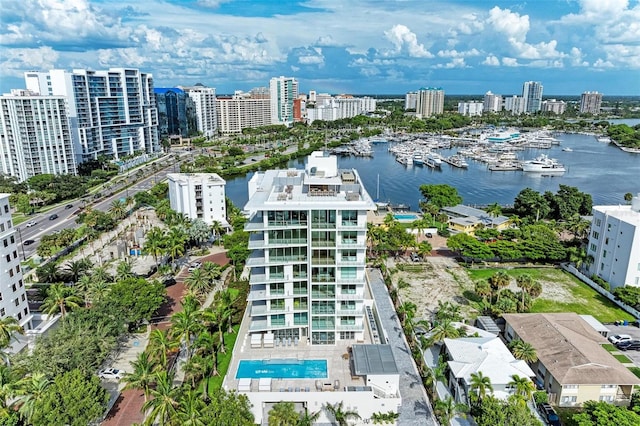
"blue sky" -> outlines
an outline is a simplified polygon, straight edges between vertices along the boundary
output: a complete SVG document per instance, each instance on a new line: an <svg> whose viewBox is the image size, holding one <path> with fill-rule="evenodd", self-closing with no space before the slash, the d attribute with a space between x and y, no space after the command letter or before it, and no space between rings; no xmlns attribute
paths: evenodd
<svg viewBox="0 0 640 426"><path fill-rule="evenodd" d="M157 87L202 83L225 93L268 85L269 78L281 75L297 77L302 92L401 94L425 86L440 86L449 94L480 94L489 90L501 94L519 94L524 80L542 81L545 94L575 95L590 89L609 95L640 95L640 0L538 0L520 1L454 0L317 0L303 1L281 0L12 0L2 2L0 17L0 89L4 94L12 88L24 88L23 73L29 70L88 68L133 67L152 73Z"/></svg>

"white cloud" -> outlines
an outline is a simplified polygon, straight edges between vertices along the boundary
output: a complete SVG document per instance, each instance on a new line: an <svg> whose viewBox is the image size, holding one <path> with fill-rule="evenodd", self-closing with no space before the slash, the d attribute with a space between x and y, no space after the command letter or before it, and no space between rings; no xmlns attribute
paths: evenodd
<svg viewBox="0 0 640 426"><path fill-rule="evenodd" d="M519 66L519 65L516 58L507 57L503 57L502 59L502 63L504 66L511 67L515 67Z"/></svg>
<svg viewBox="0 0 640 426"><path fill-rule="evenodd" d="M588 66L589 64L588 62L583 60L583 55L582 51L578 48L577 47L573 47L570 52L571 64L574 66L578 66L582 67L584 66Z"/></svg>
<svg viewBox="0 0 640 426"><path fill-rule="evenodd" d="M490 66L499 66L500 64L500 62L498 58L494 55L490 55L485 58L485 59L482 63L482 64Z"/></svg>
<svg viewBox="0 0 640 426"><path fill-rule="evenodd" d="M437 56L442 57L447 57L458 58L465 57L478 56L482 53L473 47L471 50L465 51L458 51L454 49L450 50L442 50L438 51Z"/></svg>
<svg viewBox="0 0 640 426"><path fill-rule="evenodd" d="M521 16L517 13L512 12L508 9L501 9L497 6L489 11L488 25L490 23L490 28L504 34L517 41L524 41L529 30L530 26L528 15Z"/></svg>
<svg viewBox="0 0 640 426"><path fill-rule="evenodd" d="M452 69L455 68L466 68L467 64L465 63L465 59L461 57L457 57L459 58L453 58L451 62L444 64L440 64L436 65L436 68Z"/></svg>
<svg viewBox="0 0 640 426"><path fill-rule="evenodd" d="M16 77L23 77L25 70L47 70L55 68L60 54L48 46L37 48L5 49L2 56L3 61L0 62L0 68L5 75Z"/></svg>
<svg viewBox="0 0 640 426"><path fill-rule="evenodd" d="M614 66L611 62L603 60L604 59L599 58L593 63L593 67L596 68L613 68Z"/></svg>
<svg viewBox="0 0 640 426"><path fill-rule="evenodd" d="M394 54L405 53L411 57L422 58L432 58L433 56L424 46L423 44L418 43L416 34L412 32L408 27L399 24L394 26L389 30L384 32L386 38L395 45L395 49Z"/></svg>

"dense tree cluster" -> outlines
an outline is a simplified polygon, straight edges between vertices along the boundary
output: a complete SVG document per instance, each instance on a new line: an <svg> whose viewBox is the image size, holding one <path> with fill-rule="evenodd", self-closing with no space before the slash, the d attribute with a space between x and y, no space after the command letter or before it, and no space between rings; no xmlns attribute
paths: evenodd
<svg viewBox="0 0 640 426"><path fill-rule="evenodd" d="M522 219L531 222L535 222L545 219L569 222L577 215L591 215L592 199L591 195L581 192L575 187L560 184L559 189L555 195L549 191L542 194L527 187L517 195L514 201L514 209L516 213Z"/></svg>
<svg viewBox="0 0 640 426"><path fill-rule="evenodd" d="M607 132L610 138L622 146L629 148L633 148L640 149L640 125L636 125L632 127L625 124L621 124L617 125L612 125L607 128Z"/></svg>

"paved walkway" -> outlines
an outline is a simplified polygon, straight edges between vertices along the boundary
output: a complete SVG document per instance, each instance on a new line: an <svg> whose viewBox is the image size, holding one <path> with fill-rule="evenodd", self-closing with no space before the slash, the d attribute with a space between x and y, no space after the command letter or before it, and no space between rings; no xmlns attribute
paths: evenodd
<svg viewBox="0 0 640 426"><path fill-rule="evenodd" d="M402 406L397 425L413 425L434 426L438 425L436 420L413 358L396 313L379 269L367 269L367 273L371 290L375 300L377 311L387 338L387 342L391 347L400 375L400 392L402 400Z"/></svg>

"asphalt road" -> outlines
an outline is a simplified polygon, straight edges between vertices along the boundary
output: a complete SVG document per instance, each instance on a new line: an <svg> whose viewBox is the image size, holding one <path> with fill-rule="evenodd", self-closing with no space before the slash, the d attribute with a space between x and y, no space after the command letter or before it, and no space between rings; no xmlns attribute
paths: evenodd
<svg viewBox="0 0 640 426"><path fill-rule="evenodd" d="M182 160L175 161L173 153L153 162L160 164L161 169L154 173L151 164L119 176L126 176L121 182L102 192L111 194L98 199L87 196L73 200L69 200L60 206L54 208L45 213L31 215L28 220L20 224L17 228L18 241L21 247L20 255L25 259L35 254L38 246L43 235L47 235L62 230L77 227L76 219L80 208L84 206L90 206L94 209L105 212L109 210L113 201L135 195L138 192L147 190L157 183L165 179L168 173L179 171L179 165ZM137 181L136 174L137 170L142 170L145 177ZM182 156L190 155L190 152L178 152ZM36 222L34 226L27 227L28 222ZM23 243L28 240L33 240L33 243L27 245ZM48 219L55 214L59 215L57 219ZM132 182L136 182L127 188L123 188ZM66 205L73 205L67 209Z"/></svg>

